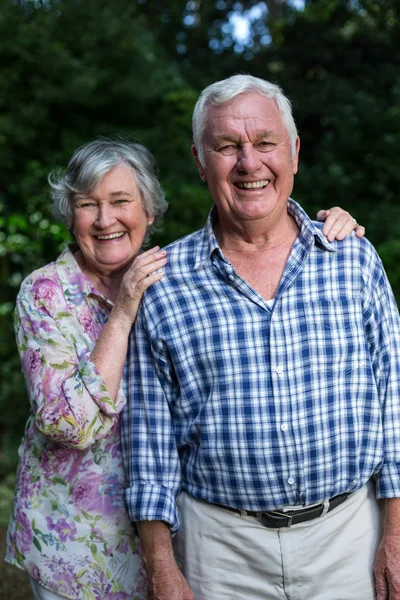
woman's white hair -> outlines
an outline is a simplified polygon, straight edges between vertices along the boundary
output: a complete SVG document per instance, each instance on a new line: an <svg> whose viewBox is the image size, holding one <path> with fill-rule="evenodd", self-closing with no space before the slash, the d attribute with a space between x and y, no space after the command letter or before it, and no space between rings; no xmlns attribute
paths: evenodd
<svg viewBox="0 0 400 600"><path fill-rule="evenodd" d="M198 99L195 106L192 119L193 143L196 148L199 160L202 166L205 167L205 158L203 140L206 127L208 110L210 106L218 106L226 103L242 94L254 92L274 100L276 103L289 136L291 151L291 155L295 156L296 148L297 129L292 115L291 104L289 100L283 93L279 86L265 80L249 75L235 75L223 80L219 81L210 85L203 90Z"/></svg>
<svg viewBox="0 0 400 600"><path fill-rule="evenodd" d="M64 173L60 171L52 171L48 178L51 189L51 195L53 202L53 213L57 219L65 223L70 230L73 226L74 212L74 199L76 194L88 196L105 174L118 165L125 164L131 169L135 180L140 190L144 209L147 215L154 218L154 222L147 228L144 243L146 243L167 209L168 205L158 179L157 166L153 155L143 146L139 144L117 139L97 138L77 149L71 159Z"/></svg>

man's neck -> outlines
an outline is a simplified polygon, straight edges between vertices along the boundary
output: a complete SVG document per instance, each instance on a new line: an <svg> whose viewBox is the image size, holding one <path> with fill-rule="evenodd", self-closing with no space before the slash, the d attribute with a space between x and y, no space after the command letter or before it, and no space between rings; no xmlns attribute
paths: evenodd
<svg viewBox="0 0 400 600"><path fill-rule="evenodd" d="M260 231L255 227L232 231L224 229L223 223L216 223L214 227L215 234L221 249L238 274L254 288L266 301L275 297L287 261L294 243L299 234L299 228L293 217L286 212L282 217L278 227L264 228Z"/></svg>
<svg viewBox="0 0 400 600"><path fill-rule="evenodd" d="M271 252L284 246L292 247L293 244L299 233L299 228L294 218L285 212L280 219L270 222L263 221L238 223L233 226L228 226L223 222L217 221L214 226L214 232L222 251L228 253L267 252Z"/></svg>

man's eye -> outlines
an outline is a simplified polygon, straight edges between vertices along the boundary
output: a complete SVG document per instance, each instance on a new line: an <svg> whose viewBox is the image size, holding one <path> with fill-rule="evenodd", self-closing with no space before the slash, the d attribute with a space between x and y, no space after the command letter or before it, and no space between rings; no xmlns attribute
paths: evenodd
<svg viewBox="0 0 400 600"><path fill-rule="evenodd" d="M258 143L257 146L261 151L271 150L275 145L273 142L267 141L262 141Z"/></svg>
<svg viewBox="0 0 400 600"><path fill-rule="evenodd" d="M219 148L219 152L225 155L231 155L235 153L237 149L237 146L234 144L227 144Z"/></svg>

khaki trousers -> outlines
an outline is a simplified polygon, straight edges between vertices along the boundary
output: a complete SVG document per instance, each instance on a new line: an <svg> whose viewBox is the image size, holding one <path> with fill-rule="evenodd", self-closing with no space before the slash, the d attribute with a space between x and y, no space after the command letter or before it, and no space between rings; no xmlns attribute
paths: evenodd
<svg viewBox="0 0 400 600"><path fill-rule="evenodd" d="M373 484L369 483L351 496L341 505L323 517L287 528L267 529L255 517L241 516L211 504L197 500L183 492L179 498L179 508L182 527L174 539L174 548L177 561L197 600L371 600L375 599L373 565L381 534L381 508L375 497Z"/></svg>

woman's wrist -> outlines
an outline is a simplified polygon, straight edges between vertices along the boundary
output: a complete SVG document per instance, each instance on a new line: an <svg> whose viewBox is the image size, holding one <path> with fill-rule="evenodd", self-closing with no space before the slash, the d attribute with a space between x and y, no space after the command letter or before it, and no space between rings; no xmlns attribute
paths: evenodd
<svg viewBox="0 0 400 600"><path fill-rule="evenodd" d="M136 314L134 315L129 314L126 310L125 311L121 305L115 304L111 312L108 320L108 324L112 327L115 323L118 327L122 327L128 329L127 334L129 335L130 330L135 322L136 318Z"/></svg>

